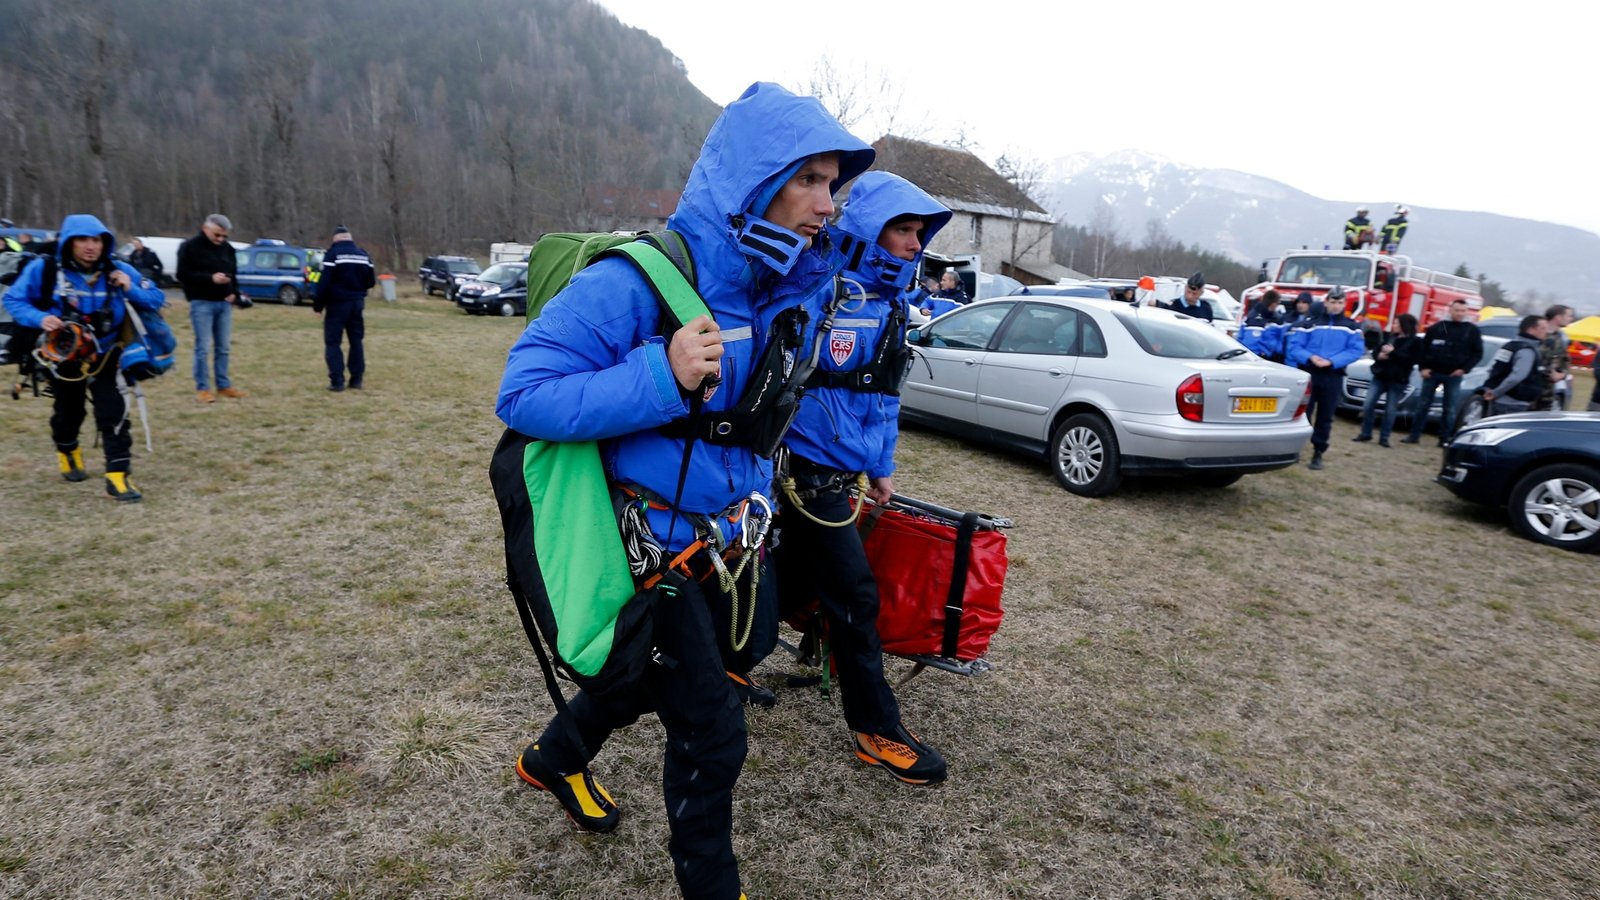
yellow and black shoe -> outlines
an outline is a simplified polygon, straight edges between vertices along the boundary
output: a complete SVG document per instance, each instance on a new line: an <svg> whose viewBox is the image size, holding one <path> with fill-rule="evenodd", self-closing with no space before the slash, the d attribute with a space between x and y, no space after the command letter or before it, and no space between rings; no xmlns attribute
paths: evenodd
<svg viewBox="0 0 1600 900"><path fill-rule="evenodd" d="M938 751L923 742L898 723L890 732L878 734L855 732L856 754L865 763L884 767L892 776L905 783L919 785L935 784L943 781L947 773L946 763Z"/></svg>
<svg viewBox="0 0 1600 900"><path fill-rule="evenodd" d="M133 484L126 472L108 472L105 477L106 493L120 502L138 502L142 499L142 495Z"/></svg>
<svg viewBox="0 0 1600 900"><path fill-rule="evenodd" d="M58 450L58 463L62 477L67 481L75 483L82 482L88 478L84 468L81 448L76 448L70 451L63 452Z"/></svg>
<svg viewBox="0 0 1600 900"><path fill-rule="evenodd" d="M758 684L747 675L744 677L728 670L727 675L733 683L734 689L742 704L768 709L773 708L777 703L777 697L774 692Z"/></svg>
<svg viewBox="0 0 1600 900"><path fill-rule="evenodd" d="M522 780L535 787L550 793L557 799L572 822L579 830L600 833L608 833L616 829L620 820L620 811L611 796L593 777L587 769L571 775L562 775L546 765L541 756L539 745L535 742L527 746L516 761L516 773Z"/></svg>

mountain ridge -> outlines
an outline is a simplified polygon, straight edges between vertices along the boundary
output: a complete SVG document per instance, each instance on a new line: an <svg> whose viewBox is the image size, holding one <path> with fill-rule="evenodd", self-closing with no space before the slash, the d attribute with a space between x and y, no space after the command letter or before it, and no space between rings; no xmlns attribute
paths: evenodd
<svg viewBox="0 0 1600 900"><path fill-rule="evenodd" d="M1109 209L1123 238L1138 242L1153 219L1178 241L1216 251L1251 266L1296 247L1341 247L1343 224L1355 212L1351 202L1324 199L1279 181L1231 169L1194 167L1138 150L1126 149L1107 154L1073 153L1045 163L1046 177L1039 190L1041 203L1063 222L1080 226L1094 221L1100 209ZM1464 263L1474 274L1499 282L1514 300L1534 292L1547 302L1564 302L1584 312L1600 312L1600 281L1589 262L1600 255L1600 236L1576 227L1498 214L1410 205L1410 228L1400 250L1421 267L1447 272ZM1375 205L1369 216L1379 225L1388 218L1392 207Z"/></svg>

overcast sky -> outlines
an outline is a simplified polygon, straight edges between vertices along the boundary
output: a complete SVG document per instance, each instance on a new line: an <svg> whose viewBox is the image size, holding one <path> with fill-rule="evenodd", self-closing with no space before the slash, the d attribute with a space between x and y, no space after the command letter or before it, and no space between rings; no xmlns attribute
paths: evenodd
<svg viewBox="0 0 1600 900"><path fill-rule="evenodd" d="M1324 199L1366 203L1380 219L1395 204L1497 213L1570 225L1600 234L1600 67L1593 49L1600 32L1600 5L1583 2L1373 2L1055 3L1021 0L926 0L920 3L785 4L716 0L599 0L624 22L655 35L685 63L691 81L719 105L730 103L753 80L775 81L795 89L809 83L823 60L863 85L888 81L900 103L889 115L853 125L860 138L875 140L892 114L896 132L942 143L964 132L987 162L1006 152L1044 162L1074 153L1137 149L1194 167L1231 169L1274 179Z"/></svg>

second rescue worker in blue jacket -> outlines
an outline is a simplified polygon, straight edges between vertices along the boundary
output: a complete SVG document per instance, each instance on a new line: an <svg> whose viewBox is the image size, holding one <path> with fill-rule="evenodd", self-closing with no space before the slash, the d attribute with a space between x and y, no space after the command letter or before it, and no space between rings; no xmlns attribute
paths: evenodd
<svg viewBox="0 0 1600 900"><path fill-rule="evenodd" d="M909 181L887 172L870 172L858 178L834 230L843 265L841 301L822 340L817 370L811 377L786 441L796 496L784 493L783 537L773 554L784 606L818 597L838 678L846 724L854 732L856 756L910 784L932 784L946 778L944 758L903 726L897 701L883 674L881 644L876 625L880 599L857 528L826 526L851 519L849 490L863 473L869 478L867 496L881 504L893 493L894 454L898 438L899 386L908 362L904 340L909 299L916 294L915 269L923 248L950 219L953 213ZM820 305L810 310L812 323L821 323L827 313Z"/></svg>
<svg viewBox="0 0 1600 900"><path fill-rule="evenodd" d="M697 288L715 320L697 316L666 341L661 334L658 299L627 260L602 259L579 272L530 325L511 349L495 410L507 426L531 437L560 441L598 440L608 477L669 501L676 497L686 440L658 430L689 415L689 397L698 390L706 410L726 411L743 395L767 339L762 325L780 305L798 305L811 292L829 290L835 266L813 247L834 210L832 192L870 166L874 151L846 131L814 98L796 96L776 85L758 82L727 108L712 127L668 227L684 237L694 264ZM518 774L555 795L578 827L601 832L616 827L618 810L608 793L589 793L581 776L610 733L653 710L666 731L662 787L671 835L668 848L684 896L733 900L741 895L732 846L732 791L747 752L743 712L723 665L706 604L687 601L657 608L654 639L664 662L650 664L631 696L602 703L581 692L568 705L583 747L573 746L560 716L520 756ZM747 446L693 442L676 511L651 507L646 515L654 537L673 555L696 542L694 518L736 540L740 525L720 515L771 485L772 466Z"/></svg>
<svg viewBox="0 0 1600 900"><path fill-rule="evenodd" d="M1344 314L1346 297L1342 288L1336 287L1323 297L1323 310L1297 322L1290 328L1286 345L1286 364L1311 372L1311 393L1309 414L1313 416L1312 444L1314 453L1309 468L1323 469L1323 454L1328 448L1333 416L1342 390L1345 368L1365 355L1366 347L1358 324Z"/></svg>

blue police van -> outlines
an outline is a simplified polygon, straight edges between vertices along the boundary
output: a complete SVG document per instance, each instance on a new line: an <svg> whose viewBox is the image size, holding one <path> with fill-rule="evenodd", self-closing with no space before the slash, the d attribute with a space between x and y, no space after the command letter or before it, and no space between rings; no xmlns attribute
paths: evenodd
<svg viewBox="0 0 1600 900"><path fill-rule="evenodd" d="M237 276L240 290L252 300L273 300L286 305L295 305L310 298L313 285L320 273L324 250L292 246L281 240L259 239L255 243L236 250Z"/></svg>

